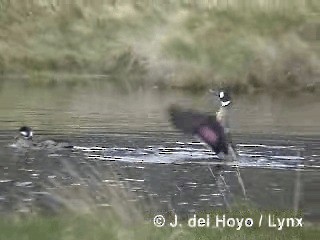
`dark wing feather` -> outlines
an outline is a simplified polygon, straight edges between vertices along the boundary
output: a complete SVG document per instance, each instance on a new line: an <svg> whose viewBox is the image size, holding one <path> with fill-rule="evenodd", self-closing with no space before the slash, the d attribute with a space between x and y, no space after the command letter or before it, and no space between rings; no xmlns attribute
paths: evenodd
<svg viewBox="0 0 320 240"><path fill-rule="evenodd" d="M173 124L177 129L181 130L186 133L193 134L195 134L199 126L207 123L211 120L208 119L215 119L215 116L209 116L202 113L196 112L194 111L181 109L180 107L173 105L169 108L169 113L171 120Z"/></svg>
<svg viewBox="0 0 320 240"><path fill-rule="evenodd" d="M223 128L219 122L216 119L215 115L209 115L202 113L197 112L190 110L184 110L179 107L175 106L170 106L169 111L170 117L173 124L176 128L186 133L197 135L199 138L207 144L217 153L221 151L227 153L227 149L226 139Z"/></svg>

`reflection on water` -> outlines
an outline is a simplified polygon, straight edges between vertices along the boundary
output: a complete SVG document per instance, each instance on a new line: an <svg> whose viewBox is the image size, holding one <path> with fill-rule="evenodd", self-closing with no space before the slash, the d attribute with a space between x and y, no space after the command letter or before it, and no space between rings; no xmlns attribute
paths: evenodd
<svg viewBox="0 0 320 240"><path fill-rule="evenodd" d="M0 91L0 149L1 153L0 166L0 212L29 211L33 204L44 205L48 209L59 209L59 195L51 196L47 191L57 188L57 184L63 188L88 187L97 205L106 207L113 204L106 194L101 194L101 189L120 188L130 193L128 201L143 202L146 208L192 212L220 207L227 208L241 199L267 209L291 209L303 207L307 217L315 218L320 216L316 206L319 196L316 186L319 178L320 154L319 136L320 120L318 109L320 104L317 98L306 95L297 96L293 98L281 96L273 97L263 96L235 98L233 107L232 124L235 133L234 137L240 157L238 163L223 163L210 151L190 137L173 130L167 120L166 109L171 102L206 111L214 111L217 106L211 95L193 96L170 92L163 93L156 90L128 93L118 92L100 83L93 84L86 87L67 89L62 87L48 88L30 88L21 84L3 82ZM21 125L31 125L40 138L57 138L70 141L77 147L71 151L22 151L8 147L16 133L16 129ZM239 172L243 183L244 187L239 180Z"/></svg>

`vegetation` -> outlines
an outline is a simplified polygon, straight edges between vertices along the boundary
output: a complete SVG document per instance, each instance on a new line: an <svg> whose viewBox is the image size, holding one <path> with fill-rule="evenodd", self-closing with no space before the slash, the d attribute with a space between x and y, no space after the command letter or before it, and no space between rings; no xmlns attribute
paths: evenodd
<svg viewBox="0 0 320 240"><path fill-rule="evenodd" d="M35 216L31 217L18 218L18 217L6 219L1 218L0 223L1 230L0 235L0 240L21 239L121 239L202 239L295 239L317 239L320 230L314 226L305 226L302 228L286 228L279 230L265 226L248 228L242 227L239 231L234 228L216 228L198 227L192 228L187 225L187 220L182 221L183 227L173 228L169 226L165 226L161 228L155 227L151 221L133 219L129 214L127 220L122 220L113 214L108 213L108 211L103 211L98 214L76 214L64 216L44 217ZM209 216L214 219L214 214Z"/></svg>
<svg viewBox="0 0 320 240"><path fill-rule="evenodd" d="M259 210L254 206L241 200L227 209L212 209L207 212L200 212L196 213L197 220L201 217L209 220L209 226L201 227L196 227L195 223L193 214L177 214L177 227L171 227L169 223L176 223L174 212L169 210L165 212L158 209L151 199L145 203L130 201L135 198L135 194L126 190L115 180L103 184L100 175L92 165L83 172L74 169L72 164L64 162L64 167L70 176L83 185L75 186L64 186L53 179L51 188L46 188L51 193L42 195L43 198L34 199L34 206L26 205L23 213L12 213L0 219L0 240L21 239L69 239L145 239L204 239L316 239L320 231L317 224L306 221L301 213L290 210ZM268 218L270 214L273 218L271 225L276 224L276 218L303 218L302 227L297 226L297 222L280 230L270 226ZM217 227L216 216L222 219L224 214L226 218L251 218L253 223L247 222L247 228L244 223L232 227L223 227L221 222ZM154 217L160 213L167 219L163 227L156 227L154 223ZM259 226L261 216L263 214L263 220ZM31 211L27 212L26 209L31 207Z"/></svg>
<svg viewBox="0 0 320 240"><path fill-rule="evenodd" d="M240 92L285 89L289 91L305 90L314 91L319 87L319 33L320 25L319 12L320 6L317 0L294 0L270 4L268 0L260 1L244 1L240 4L235 1L228 1L219 5L219 1L171 1L167 2L151 1L62 1L18 1L0 0L0 71L4 78L23 78L34 83L49 82L49 83L70 80L77 82L84 75L123 85L130 84L134 86L152 86L198 90L225 84Z"/></svg>

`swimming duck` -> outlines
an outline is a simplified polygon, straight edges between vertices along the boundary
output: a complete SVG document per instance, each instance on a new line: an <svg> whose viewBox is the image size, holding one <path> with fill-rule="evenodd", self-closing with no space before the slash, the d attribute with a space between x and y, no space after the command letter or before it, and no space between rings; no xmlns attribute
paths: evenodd
<svg viewBox="0 0 320 240"><path fill-rule="evenodd" d="M193 110L185 110L173 104L169 109L169 113L171 121L175 127L185 133L190 134L197 136L200 140L206 144L220 157L226 160L236 161L237 156L232 143L229 125L229 111L231 104L231 98L229 92L225 90L219 90L218 95L220 102L220 107L218 111L214 114L210 115L205 113L201 113Z"/></svg>
<svg viewBox="0 0 320 240"><path fill-rule="evenodd" d="M18 148L26 148L39 149L56 150L60 149L73 148L73 146L68 143L64 142L57 142L53 140L46 140L38 142L34 141L33 138L33 132L31 128L27 126L23 126L19 128L19 133L15 138L16 142L12 145Z"/></svg>

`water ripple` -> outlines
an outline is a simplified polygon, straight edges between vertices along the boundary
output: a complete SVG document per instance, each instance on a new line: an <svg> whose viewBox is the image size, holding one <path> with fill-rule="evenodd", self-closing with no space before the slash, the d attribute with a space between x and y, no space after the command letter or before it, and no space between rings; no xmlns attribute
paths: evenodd
<svg viewBox="0 0 320 240"><path fill-rule="evenodd" d="M113 147L109 148L103 147L74 147L83 152L88 159L92 159L104 161L118 161L138 163L191 164L197 164L201 165L205 164L209 165L213 165L217 164L244 167L265 168L284 169L288 168L289 169L303 167L303 162L305 159L301 154L301 147L290 145L287 146L283 145L247 144L238 144L237 146L239 158L237 162L226 162L222 160L213 152L210 149L204 148L202 143L192 142L168 142L169 146L154 146L150 145L143 148Z"/></svg>

